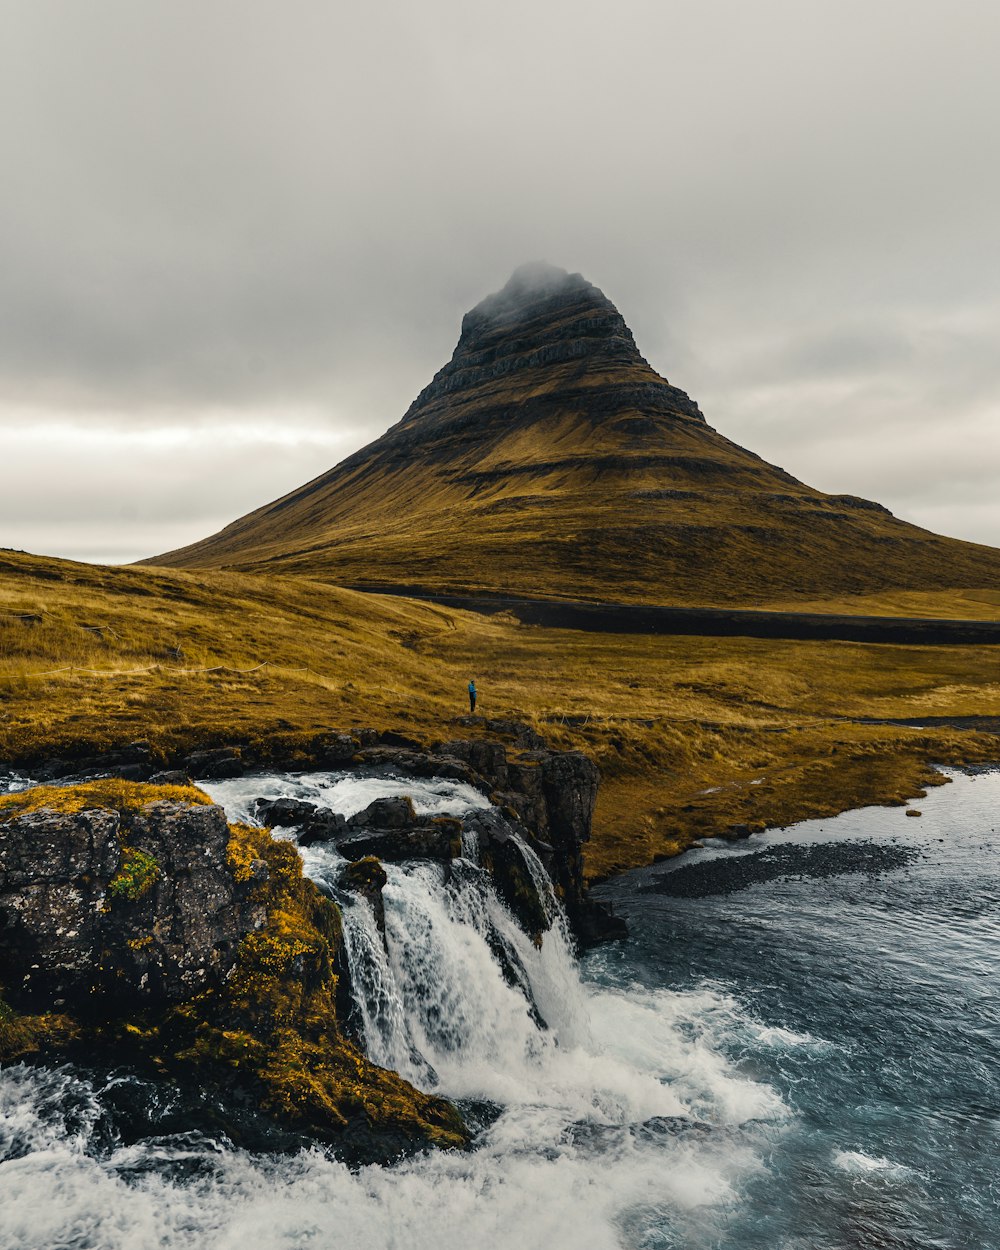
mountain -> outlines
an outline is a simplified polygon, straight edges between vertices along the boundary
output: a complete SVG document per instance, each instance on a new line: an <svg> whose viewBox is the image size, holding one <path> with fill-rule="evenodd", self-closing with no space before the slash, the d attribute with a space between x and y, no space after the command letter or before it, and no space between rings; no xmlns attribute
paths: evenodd
<svg viewBox="0 0 1000 1250"><path fill-rule="evenodd" d="M814 490L713 430L691 398L658 375L640 354L624 318L605 295L580 275L542 264L519 268L502 290L487 297L464 317L456 351L396 424L377 440L302 487L236 521L212 537L147 562L153 564L303 574L348 585L671 603L727 603L914 589L1000 586L1000 551L938 536L896 519L876 502Z"/></svg>

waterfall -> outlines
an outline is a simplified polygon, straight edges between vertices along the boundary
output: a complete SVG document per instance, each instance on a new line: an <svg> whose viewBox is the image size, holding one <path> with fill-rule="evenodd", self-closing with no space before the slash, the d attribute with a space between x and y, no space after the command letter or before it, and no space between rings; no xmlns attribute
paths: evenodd
<svg viewBox="0 0 1000 1250"><path fill-rule="evenodd" d="M305 872L341 906L356 1023L364 1049L374 1063L396 1070L421 1088L439 1090L450 1097L504 1100L537 1086L539 1070L558 1048L585 1045L588 1040L587 1009L565 916L543 864L524 839L510 830L549 926L539 947L510 913L479 860L479 838L474 828L463 831L463 857L448 864L417 861L384 864L388 880L383 892L385 926L383 934L369 901L344 890L339 881L345 862L331 841L301 848ZM407 795L420 815L464 815L489 811L489 801L466 784L442 779L423 780L330 773L268 775L209 783L206 787L233 819L251 820L256 797L307 799L349 816L379 797Z"/></svg>
<svg viewBox="0 0 1000 1250"><path fill-rule="evenodd" d="M417 1085L426 1085L428 1079L454 1097L503 1099L553 1047L578 1043L586 1030L581 988L564 930L554 926L539 949L508 912L483 869L463 861L452 869L425 863L387 866L384 945L367 904L348 906L344 913L354 989L364 1026L366 1050L373 1061L396 1069Z"/></svg>
<svg viewBox="0 0 1000 1250"><path fill-rule="evenodd" d="M300 798L348 815L387 793L410 795L419 814L467 816L481 831L452 862L385 863L388 880L375 904L344 889L342 860L331 842L302 847L305 871L341 905L354 1000L353 1025L372 1060L397 1069L418 1086L454 1100L477 1132L471 1151L433 1152L352 1172L328 1149L306 1149L292 1156L253 1153L216 1134L190 1130L173 1086L135 1075L15 1066L0 1074L0 1247L18 1250L59 1245L84 1250L176 1250L191 1244L222 1250L251 1244L263 1250L339 1245L376 1250L463 1250L471 1244L506 1250L594 1250L717 1245L744 1184L759 1170L788 1111L778 1094L732 1064L725 1052L744 1038L747 1022L738 1004L709 986L683 992L645 983L623 946L592 952L580 971L555 892L533 850L508 829L519 864L536 889L549 922L540 935L522 930L485 867L485 851L498 816L480 793L457 782L333 774L256 776L205 784L233 821L253 819L255 798Z"/></svg>
<svg viewBox="0 0 1000 1250"><path fill-rule="evenodd" d="M526 1065L536 1064L547 1050L586 1039L586 1012L565 916L542 864L526 842L514 835L550 925L540 947L524 932L498 895L491 877L476 861L476 840L462 842L467 856L448 865L423 862L384 865L389 880L383 890L384 934L367 899L339 894L353 995L365 1051L374 1062L396 1070L423 1089L445 1088L454 1097L500 1098ZM330 846L307 848L307 866L314 879L327 886L337 878L336 851Z"/></svg>

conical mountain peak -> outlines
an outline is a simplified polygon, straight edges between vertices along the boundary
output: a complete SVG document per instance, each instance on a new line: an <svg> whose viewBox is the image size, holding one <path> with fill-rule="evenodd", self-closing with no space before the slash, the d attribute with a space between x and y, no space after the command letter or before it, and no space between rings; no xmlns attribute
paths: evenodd
<svg viewBox="0 0 1000 1250"><path fill-rule="evenodd" d="M729 603L879 592L890 588L994 585L1000 574L1000 552L938 537L897 520L876 503L815 490L709 427L694 401L655 372L640 354L627 323L610 299L582 275L537 262L518 268L505 285L466 313L455 352L394 427L325 473L202 542L149 563L216 565L300 575L356 586L422 587L434 593L481 593L664 603Z"/></svg>
<svg viewBox="0 0 1000 1250"><path fill-rule="evenodd" d="M532 262L516 269L504 287L486 297L463 317L460 337L452 358L411 405L401 424L441 415L436 401L448 397L451 408L465 395L471 400L503 377L510 384L510 400L544 386L574 387L585 381L588 388L604 383L640 382L658 389L659 406L674 417L703 420L700 411L689 397L660 378L639 353L629 326L611 300L583 276L543 262Z"/></svg>
<svg viewBox="0 0 1000 1250"><path fill-rule="evenodd" d="M592 302L604 308L614 308L602 292L578 273L571 274L560 267L539 261L525 264L517 268L503 288L487 296L463 318L463 333L483 325L501 326L551 315L567 304Z"/></svg>

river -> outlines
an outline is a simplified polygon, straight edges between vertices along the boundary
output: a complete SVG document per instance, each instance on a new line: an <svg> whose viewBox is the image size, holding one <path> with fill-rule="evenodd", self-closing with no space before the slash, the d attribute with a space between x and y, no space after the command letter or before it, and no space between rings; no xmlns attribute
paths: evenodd
<svg viewBox="0 0 1000 1250"><path fill-rule="evenodd" d="M625 875L599 890L630 922L632 937L575 960L557 923L539 950L518 930L472 864L445 886L438 866L391 866L385 895L389 956L368 950L369 921L363 910L345 916L369 1054L458 1101L483 1124L473 1149L353 1170L315 1146L290 1155L239 1150L221 1136L178 1126L161 1093L124 1074L14 1066L0 1073L0 1242L4 1250L285 1250L615 1249L767 1250L999 1250L997 1163L1000 1113L1000 986L995 969L1000 922L1000 772L981 772L928 792L916 820L899 808L867 809L726 845L711 844L665 865ZM462 813L483 800L457 783L326 775L206 783L235 820L256 795L298 795L349 813L383 793L407 792L424 811ZM503 976L487 937L499 933L524 973L524 990ZM332 868L329 849L306 848L306 868L321 884ZM122 1103L149 1111L145 1131L122 1131Z"/></svg>

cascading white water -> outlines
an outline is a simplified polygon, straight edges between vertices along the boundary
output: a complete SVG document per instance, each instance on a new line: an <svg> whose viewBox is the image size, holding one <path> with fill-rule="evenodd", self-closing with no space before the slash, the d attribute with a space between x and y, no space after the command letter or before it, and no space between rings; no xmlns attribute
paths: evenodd
<svg viewBox="0 0 1000 1250"><path fill-rule="evenodd" d="M516 839L552 924L539 947L519 926L499 897L489 876L470 859L448 866L426 862L386 864L384 943L370 906L362 899L340 897L354 991L369 1058L400 1073L417 1085L455 1099L486 1100L505 1107L501 1123L545 1113L564 1126L593 1119L620 1126L660 1117L685 1117L691 1108L679 1089L688 1086L688 1075L665 1081L662 1068L690 1047L634 1064L615 1057L624 1040L616 1036L621 1015L636 1006L596 992L581 980L563 912L543 866L529 846ZM418 814L463 815L490 805L473 787L443 779L386 778L331 773L256 777L208 783L204 786L233 819L253 819L252 802L257 796L302 798L350 816L378 797L408 794ZM711 1062L711 1078L725 1094L725 1120L752 1107L754 1114L781 1115L781 1102L769 1091L726 1073L722 1059ZM320 885L334 891L344 861L330 842L301 848L305 869ZM715 1119L714 1099L699 1099L699 1115Z"/></svg>
<svg viewBox="0 0 1000 1250"><path fill-rule="evenodd" d="M435 863L386 864L384 938L367 900L339 893L354 996L367 1053L373 1061L396 1070L422 1088L438 1088L451 1096L507 1101L515 1089L537 1088L537 1069L547 1051L586 1042L586 1009L563 913L544 868L530 847L514 835L551 926L539 948L520 928L498 896L489 876L475 863L477 840L468 838L463 846L469 857L447 866ZM460 783L314 774L300 778L268 777L209 784L208 789L233 818L253 819L252 802L257 796L309 798L349 816L376 797L407 793L419 814L463 814L490 806L478 792ZM331 842L301 848L306 872L333 893L344 861Z"/></svg>
<svg viewBox="0 0 1000 1250"><path fill-rule="evenodd" d="M342 901L369 1047L442 1094L492 1100L493 1108L461 1102L470 1122L482 1125L469 1152L430 1152L391 1165L349 1169L325 1149L278 1155L240 1150L220 1134L192 1131L175 1086L125 1073L13 1065L0 1071L0 1250L342 1250L655 1250L820 1250L852 1245L982 1247L997 1245L996 1171L988 1148L995 1119L999 1007L993 970L1000 884L996 827L1000 774L964 776L921 800L922 821L907 821L899 809L868 809L725 849L707 847L682 864L632 875L604 888L631 907L632 938L587 954L581 974L556 927L537 951L504 910L472 862L448 875L429 865L392 868L385 894L388 949L367 903ZM328 776L211 784L236 818L256 795L306 797L348 812L385 793L386 779ZM741 859L758 857L758 882L739 898L648 887L659 878L703 865L729 883ZM394 780L425 811L471 810L486 804L453 784ZM827 866L839 840L847 875L773 874L777 848L793 867ZM308 870L332 889L339 869L328 848L305 848ZM905 866L873 878L866 867L879 847L893 858L906 846Z"/></svg>
<svg viewBox="0 0 1000 1250"><path fill-rule="evenodd" d="M449 868L428 862L386 866L385 943L365 900L340 898L358 1009L370 1057L449 1098L490 1102L499 1114L468 1152L431 1152L389 1167L370 1166L353 1172L319 1149L291 1157L258 1156L185 1134L123 1146L102 1139L99 1108L104 1092L70 1071L46 1074L15 1067L3 1074L0 1182L0 1250L165 1250L195 1245L201 1250L288 1250L303 1246L359 1250L463 1250L474 1244L504 1250L582 1250L694 1244L761 1161L765 1138L787 1113L775 1092L740 1073L723 1055L719 1039L745 1022L736 1004L709 989L686 993L583 980L558 913L539 948L517 925L483 871L470 859ZM418 812L462 814L488 806L481 794L458 782L315 775L247 778L204 785L233 819L247 820L256 797L297 797L349 814L388 793L409 793ZM306 872L332 890L343 862L330 845L303 847ZM559 912L547 881L537 876L549 908ZM545 870L522 848L533 877Z"/></svg>
<svg viewBox="0 0 1000 1250"><path fill-rule="evenodd" d="M365 1050L371 1060L381 1066L409 1072L414 1082L424 1087L432 1086L436 1079L433 1070L414 1050L403 1002L397 991L384 939L379 930L371 904L363 898L357 898L342 905L343 932L347 948L355 1006L360 1019Z"/></svg>

